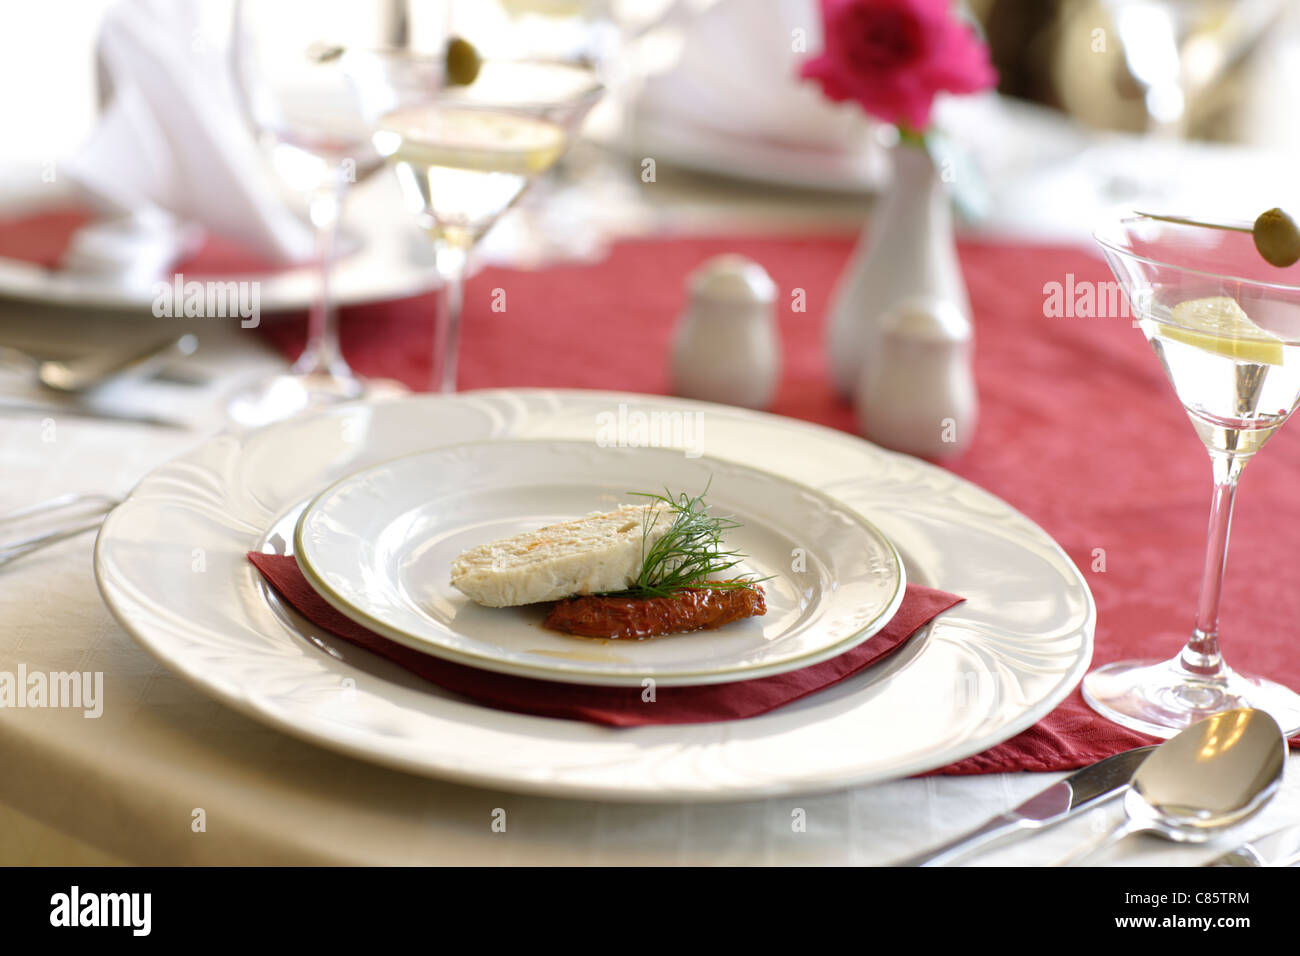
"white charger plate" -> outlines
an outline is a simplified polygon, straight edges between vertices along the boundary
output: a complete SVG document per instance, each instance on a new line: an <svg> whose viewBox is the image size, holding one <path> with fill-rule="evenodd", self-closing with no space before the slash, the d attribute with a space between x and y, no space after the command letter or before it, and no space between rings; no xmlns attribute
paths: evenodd
<svg viewBox="0 0 1300 956"><path fill-rule="evenodd" d="M730 800L844 788L932 770L1002 742L1046 715L1076 686L1090 662L1095 616L1092 598L1078 569L1046 533L1005 503L949 472L830 429L734 408L658 397L583 391L501 390L341 406L256 431L215 437L147 476L104 523L96 545L95 572L104 600L124 629L175 673L246 715L321 746L412 772L474 784L559 796L631 801ZM709 724L616 728L496 711L445 692L313 627L277 598L244 557L247 550L287 553L301 508L330 483L371 464L442 445L497 438L594 439L611 434L639 442L642 431L623 432L621 423L684 421L692 422L691 446L710 456L769 469L832 494L872 518L902 554L909 581L947 589L967 598L889 658L830 688L758 718Z"/></svg>
<svg viewBox="0 0 1300 956"><path fill-rule="evenodd" d="M343 614L389 639L455 662L517 676L583 684L641 687L647 679L662 687L721 683L767 676L811 665L849 650L883 628L903 600L905 579L899 554L858 512L815 490L750 467L664 448L603 447L591 442L533 440L454 445L380 464L345 478L324 491L304 511L295 531L295 552L301 570L318 593ZM479 544L624 504L645 503L629 491L699 494L707 488L711 512L734 517L742 526L729 532L724 545L747 556L734 573L763 578L767 612L719 629L644 641L580 639L542 627L546 606L482 608L450 585L450 566L459 554Z"/></svg>

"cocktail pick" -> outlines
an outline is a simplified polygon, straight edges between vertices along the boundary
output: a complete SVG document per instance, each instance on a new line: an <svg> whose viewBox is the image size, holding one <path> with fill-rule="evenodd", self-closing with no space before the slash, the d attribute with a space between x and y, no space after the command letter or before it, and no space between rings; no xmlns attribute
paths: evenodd
<svg viewBox="0 0 1300 956"><path fill-rule="evenodd" d="M1280 268L1288 267L1300 260L1300 228L1284 210L1275 207L1260 214L1253 224L1242 222L1206 221L1187 217L1148 213L1134 210L1136 214L1142 217L1186 225L1250 233L1261 256L1270 264Z"/></svg>

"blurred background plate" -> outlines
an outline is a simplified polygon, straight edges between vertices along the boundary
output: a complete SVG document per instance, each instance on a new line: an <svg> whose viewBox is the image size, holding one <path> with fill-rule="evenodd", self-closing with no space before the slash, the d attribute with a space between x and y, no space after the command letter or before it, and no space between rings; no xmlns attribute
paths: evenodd
<svg viewBox="0 0 1300 956"><path fill-rule="evenodd" d="M646 114L636 119L631 136L644 153L668 164L723 177L796 188L837 192L874 192L883 187L890 177L887 153L864 137L858 149L822 144L809 146L737 137L731 133L684 125L675 118Z"/></svg>
<svg viewBox="0 0 1300 956"><path fill-rule="evenodd" d="M427 239L416 229L401 204L400 192L391 177L377 177L358 186L344 218L344 247L331 274L331 293L337 302L344 305L412 296L436 288L438 281ZM51 269L20 259L0 257L0 297L58 306L84 308L109 317L115 312L149 313L154 297L151 286L118 282L112 276ZM307 262L275 269L237 274L201 274L203 281L257 281L262 312L304 311L310 306L318 281L315 265ZM41 194L42 206L19 202L0 209L0 219L37 217L46 209L67 209L73 198L68 191L51 189Z"/></svg>

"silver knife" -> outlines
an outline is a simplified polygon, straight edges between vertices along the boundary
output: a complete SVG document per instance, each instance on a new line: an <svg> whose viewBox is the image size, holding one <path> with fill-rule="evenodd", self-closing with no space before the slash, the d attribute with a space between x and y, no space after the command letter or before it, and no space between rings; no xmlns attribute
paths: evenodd
<svg viewBox="0 0 1300 956"><path fill-rule="evenodd" d="M1217 867L1289 867L1300 863L1300 825L1287 827L1243 844L1231 851L1208 862L1204 866Z"/></svg>
<svg viewBox="0 0 1300 956"><path fill-rule="evenodd" d="M188 422L145 413L126 412L59 402L28 401L24 399L10 401L7 396L0 396L0 415L41 415L53 418L61 416L84 419L92 419L130 423L184 430L192 427Z"/></svg>
<svg viewBox="0 0 1300 956"><path fill-rule="evenodd" d="M950 863L996 840L1013 833L1039 830L1068 818L1126 790L1134 773L1155 746L1146 746L1123 752L1081 769L1037 794L1015 808L995 817L982 826L930 851L895 862L893 866L936 866Z"/></svg>

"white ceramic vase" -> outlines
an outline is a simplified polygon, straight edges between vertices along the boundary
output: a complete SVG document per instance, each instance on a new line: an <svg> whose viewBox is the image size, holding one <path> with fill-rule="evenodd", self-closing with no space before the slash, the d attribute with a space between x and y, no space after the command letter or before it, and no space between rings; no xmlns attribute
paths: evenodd
<svg viewBox="0 0 1300 956"><path fill-rule="evenodd" d="M879 320L905 299L920 297L949 303L970 321L969 299L956 254L952 216L948 195L927 150L906 144L895 147L893 184L869 222L842 275L832 301L827 340L828 359L835 389L843 398L855 397L866 355L877 343Z"/></svg>

